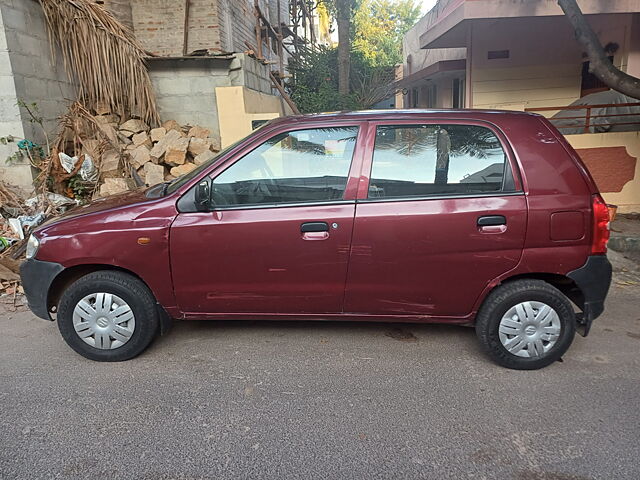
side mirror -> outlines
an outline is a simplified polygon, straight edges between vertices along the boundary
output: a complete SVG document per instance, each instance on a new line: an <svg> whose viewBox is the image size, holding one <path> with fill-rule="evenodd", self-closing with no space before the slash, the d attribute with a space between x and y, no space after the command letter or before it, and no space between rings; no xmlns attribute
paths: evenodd
<svg viewBox="0 0 640 480"><path fill-rule="evenodd" d="M208 211L210 207L210 180L203 180L196 186L195 193L195 205L197 211Z"/></svg>

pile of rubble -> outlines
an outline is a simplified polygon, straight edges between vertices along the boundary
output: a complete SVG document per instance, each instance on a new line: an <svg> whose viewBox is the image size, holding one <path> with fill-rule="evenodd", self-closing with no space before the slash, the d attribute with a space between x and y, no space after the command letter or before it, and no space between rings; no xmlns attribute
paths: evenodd
<svg viewBox="0 0 640 480"><path fill-rule="evenodd" d="M101 154L91 150L92 141L97 150L99 139L84 141L85 153L94 158L101 158L100 167L102 184L99 191L100 196L116 194L131 189L131 184L152 186L176 178L189 172L199 165L213 158L220 149L219 140L210 137L211 133L208 129L198 126L182 126L173 120L167 121L159 128L151 128L142 120L134 118L118 123L118 116L110 113L104 113L93 116L112 145L117 144L120 149L108 149ZM131 167L131 180L125 178L120 160L122 156Z"/></svg>

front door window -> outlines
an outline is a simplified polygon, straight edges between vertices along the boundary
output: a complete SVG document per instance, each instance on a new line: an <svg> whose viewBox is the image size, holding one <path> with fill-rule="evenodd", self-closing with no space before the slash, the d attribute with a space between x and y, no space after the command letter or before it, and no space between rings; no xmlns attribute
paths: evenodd
<svg viewBox="0 0 640 480"><path fill-rule="evenodd" d="M213 182L212 197L215 208L305 203L335 201L343 198L358 132L358 127L330 127L292 131L274 136L239 160L215 178Z"/></svg>

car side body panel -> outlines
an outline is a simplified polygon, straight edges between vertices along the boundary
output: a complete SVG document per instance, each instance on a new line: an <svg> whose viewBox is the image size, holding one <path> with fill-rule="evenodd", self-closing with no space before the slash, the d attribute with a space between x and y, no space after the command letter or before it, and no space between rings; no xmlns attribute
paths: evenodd
<svg viewBox="0 0 640 480"><path fill-rule="evenodd" d="M352 320L471 323L484 298L494 286L514 276L532 273L548 273L564 275L584 265L589 255L591 236L591 196L596 188L575 153L540 116L516 112L462 111L436 111L355 112L278 119L256 132L175 192L163 198L153 199L133 195L109 198L101 207L91 207L73 216L36 230L41 242L37 260L61 263L66 269L83 265L106 265L130 271L142 279L151 289L159 302L173 318L326 319L348 318ZM356 268L348 274L352 282L345 290L356 293L355 300L347 299L345 312L304 311L293 313L285 304L292 298L282 298L282 305L273 299L264 310L211 312L186 303L178 305L173 289L179 290L189 269L172 272L171 255L199 257L187 237L172 239L171 228L178 214L177 201L203 178L211 177L253 147L279 131L306 128L361 124L365 130L369 122L437 122L481 122L492 125L508 148L518 187L517 195L401 202L357 203L355 215L366 219L353 230L362 237L378 236L382 241L379 253L370 250L365 240L346 248L346 236L338 242L339 268L346 268L348 252ZM469 265L469 276L479 267L483 281L446 297L449 307L434 315L429 306L436 298L427 288L420 296L420 270L411 263L418 259L431 264L431 281L440 274L446 277L448 264L459 260L457 253L476 245L477 252L490 251L476 244L488 239L469 229L454 228L450 235L446 234L447 220L439 221L437 215L443 211L472 223L480 210L495 211L502 208L509 216L509 226L523 236L519 239L494 236L496 242L503 242L485 259L480 252L475 257L478 265ZM405 257L403 268L394 267L396 276L404 267L414 286L405 304L388 308L383 295L366 298L360 295L369 275L384 275L384 267L367 265L372 260L387 262L398 252ZM370 129L368 136L358 141L344 199L362 200L369 183L365 164L373 145ZM401 233L409 234L412 228L437 230L431 241L416 239L408 249L396 241ZM269 221L245 208L229 215L245 225L253 220ZM292 218L318 220L317 207L300 206ZM385 231L376 226L376 218L393 218L393 229ZM306 279L313 275L312 259L295 273ZM176 220L176 232L203 215ZM342 207L336 207L341 219L351 214ZM435 259L433 250L444 249L440 259ZM375 306L364 312L363 306L368 301ZM246 282L247 291L251 290L254 279ZM217 250L212 250L207 258L212 261ZM239 277L234 280L240 289L243 280ZM214 215L208 212L207 221L214 222ZM403 212L394 212L394 208L402 204ZM452 307L458 294L460 307ZM227 259L224 268L230 268L231 260ZM275 271L261 277L266 280ZM418 307L407 310L409 303ZM184 253L174 253L183 247Z"/></svg>

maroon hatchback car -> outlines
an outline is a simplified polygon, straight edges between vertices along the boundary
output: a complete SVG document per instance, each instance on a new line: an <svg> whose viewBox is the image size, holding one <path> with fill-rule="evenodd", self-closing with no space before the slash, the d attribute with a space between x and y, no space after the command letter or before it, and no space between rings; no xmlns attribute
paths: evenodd
<svg viewBox="0 0 640 480"><path fill-rule="evenodd" d="M498 363L511 369L537 369L556 361L568 350L576 331L586 336L593 320L601 314L611 278L611 266L605 255L609 233L607 208L587 170L569 144L543 117L519 112L415 110L341 113L275 119L184 177L144 190L98 200L37 229L29 240L28 258L20 271L31 310L44 319L56 318L62 336L75 351L92 360L121 361L139 355L159 332L165 332L171 319L291 319L432 322L474 326L483 348Z"/></svg>

